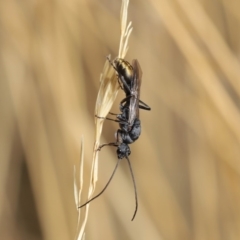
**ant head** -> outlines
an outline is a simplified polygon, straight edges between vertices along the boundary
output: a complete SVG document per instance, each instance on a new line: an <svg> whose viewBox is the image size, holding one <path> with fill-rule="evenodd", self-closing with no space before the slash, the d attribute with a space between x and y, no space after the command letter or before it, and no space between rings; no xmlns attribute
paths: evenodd
<svg viewBox="0 0 240 240"><path fill-rule="evenodd" d="M131 153L130 149L128 145L124 143L122 143L118 146L117 151L117 155L119 159L121 159L125 157L130 155Z"/></svg>

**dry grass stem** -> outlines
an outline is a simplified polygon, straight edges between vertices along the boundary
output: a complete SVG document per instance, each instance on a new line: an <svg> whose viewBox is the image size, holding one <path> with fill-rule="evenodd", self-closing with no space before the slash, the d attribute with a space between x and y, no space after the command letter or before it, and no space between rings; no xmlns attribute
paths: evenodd
<svg viewBox="0 0 240 240"><path fill-rule="evenodd" d="M102 74L100 76L100 86L96 102L95 111L95 115L103 117L106 117L110 110L116 98L119 89L119 85L115 71L112 67L108 60L106 60L103 70ZM95 140L94 144L92 165L91 172L90 183L88 193L88 201L92 197L95 190L96 184L98 180L98 152L97 150L100 144L100 139L103 127L104 119L95 118L96 129L95 132ZM127 15L129 0L123 0L122 5L120 17L121 19L121 31L119 49L119 53L118 57L124 58L127 52L128 48L128 42L130 35L132 31L131 22L127 25ZM87 204L84 218L79 235L80 240L84 232L88 217L88 213L90 204Z"/></svg>
<svg viewBox="0 0 240 240"><path fill-rule="evenodd" d="M78 207L80 206L81 200L81 195L83 187L83 178L84 152L84 140L82 136L81 142L81 146L80 150L81 154L80 159L79 178L79 183L77 180L76 172L76 168L74 165L74 196L77 212L78 210L78 217L76 234L75 240L83 240L85 235L84 234L84 229L81 227L80 222L81 212Z"/></svg>

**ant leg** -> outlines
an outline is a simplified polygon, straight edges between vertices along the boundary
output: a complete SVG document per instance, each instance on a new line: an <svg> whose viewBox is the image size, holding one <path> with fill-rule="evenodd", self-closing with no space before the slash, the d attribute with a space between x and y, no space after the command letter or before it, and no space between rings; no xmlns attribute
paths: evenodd
<svg viewBox="0 0 240 240"><path fill-rule="evenodd" d="M115 113L110 112L108 113L111 115L116 115L114 116L120 115Z"/></svg>
<svg viewBox="0 0 240 240"><path fill-rule="evenodd" d="M104 119L113 121L117 122L121 122L117 119L113 119L106 117L100 117L96 115L94 116L100 119Z"/></svg>
<svg viewBox="0 0 240 240"><path fill-rule="evenodd" d="M100 145L97 150L98 151L100 151L103 147L107 146L111 146L118 147L118 144L114 142L115 143L109 143Z"/></svg>
<svg viewBox="0 0 240 240"><path fill-rule="evenodd" d="M139 108L143 109L144 110L148 110L148 111L152 109L147 105L147 104L140 100L139 101Z"/></svg>
<svg viewBox="0 0 240 240"><path fill-rule="evenodd" d="M128 96L121 101L120 104L123 105L123 103L127 102L132 96L133 95L130 95Z"/></svg>
<svg viewBox="0 0 240 240"><path fill-rule="evenodd" d="M112 119L107 117L103 118L105 117L100 117L96 115L94 116L100 119L103 119L112 121L116 122L120 124L126 124L127 122L127 120L123 119ZM113 115L115 115L114 113ZM118 115L117 113L116 115Z"/></svg>

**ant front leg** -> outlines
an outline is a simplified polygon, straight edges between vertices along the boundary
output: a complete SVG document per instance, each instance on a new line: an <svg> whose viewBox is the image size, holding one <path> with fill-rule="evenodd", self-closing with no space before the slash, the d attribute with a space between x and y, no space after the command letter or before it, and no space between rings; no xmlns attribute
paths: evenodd
<svg viewBox="0 0 240 240"><path fill-rule="evenodd" d="M111 146L118 147L118 144L116 143L106 143L108 144L103 144L98 147L97 151L100 151L103 147L107 146Z"/></svg>

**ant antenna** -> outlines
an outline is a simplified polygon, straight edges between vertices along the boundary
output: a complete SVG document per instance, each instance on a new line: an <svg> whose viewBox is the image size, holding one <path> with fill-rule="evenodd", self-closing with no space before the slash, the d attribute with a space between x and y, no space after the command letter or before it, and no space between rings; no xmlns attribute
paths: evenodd
<svg viewBox="0 0 240 240"><path fill-rule="evenodd" d="M130 160L129 159L127 156L125 156L127 160L130 170L133 182L135 195L135 210L132 218L131 221L133 221L136 215L138 208L138 202L137 191L136 184L134 176L133 171Z"/></svg>
<svg viewBox="0 0 240 240"><path fill-rule="evenodd" d="M132 218L131 221L133 221L136 215L138 208L138 200L136 184L134 176L133 171L130 160L129 159L126 155L125 157L127 160L129 166L132 179L134 187L135 199L135 210ZM118 159L118 160L111 176L107 183L100 193L96 195L96 196L92 198L82 205L77 208L81 208L85 206L91 202L95 199L99 197L100 195L104 193L104 192L107 188L111 181L114 176L119 164L122 159ZM108 145L107 143L106 145ZM104 144L103 146L105 146Z"/></svg>
<svg viewBox="0 0 240 240"><path fill-rule="evenodd" d="M92 201L97 198L106 190L112 179L118 167L119 163L121 159L118 159L117 163L111 176L107 183L101 192L91 199L87 201L87 202L77 208L81 208L83 207Z"/></svg>

